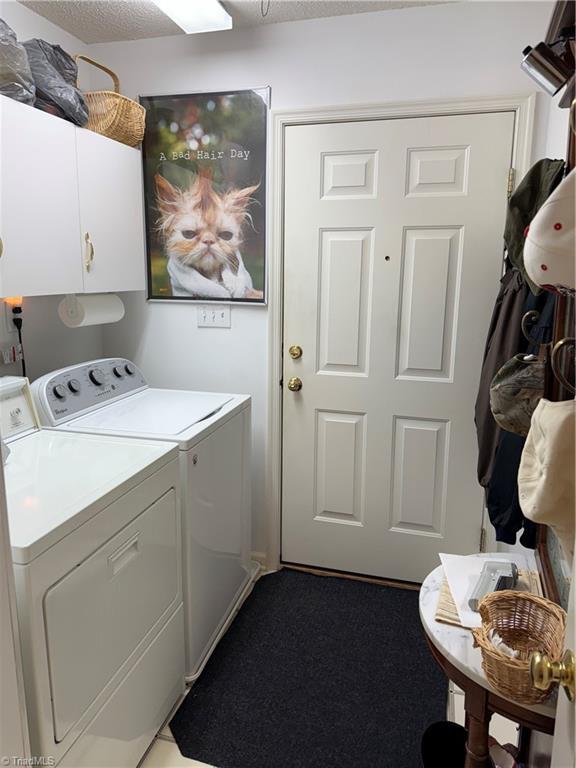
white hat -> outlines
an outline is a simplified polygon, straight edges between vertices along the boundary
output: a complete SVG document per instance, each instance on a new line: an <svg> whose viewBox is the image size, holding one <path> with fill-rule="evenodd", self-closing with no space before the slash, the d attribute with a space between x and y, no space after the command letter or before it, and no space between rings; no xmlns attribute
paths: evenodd
<svg viewBox="0 0 576 768"><path fill-rule="evenodd" d="M576 281L575 276L575 168L558 186L542 206L530 224L525 241L523 253L524 264L528 277L537 285L552 291L574 290Z"/></svg>
<svg viewBox="0 0 576 768"><path fill-rule="evenodd" d="M576 409L574 400L555 402L541 399L532 416L531 425L523 451L518 476L519 502L525 516L534 522L552 525L568 557L574 550L575 519L575 434Z"/></svg>

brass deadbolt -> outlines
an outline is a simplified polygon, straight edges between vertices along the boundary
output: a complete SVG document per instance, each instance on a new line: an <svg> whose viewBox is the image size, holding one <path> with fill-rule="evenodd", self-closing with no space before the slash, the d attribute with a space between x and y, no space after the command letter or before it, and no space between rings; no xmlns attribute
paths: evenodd
<svg viewBox="0 0 576 768"><path fill-rule="evenodd" d="M298 359L302 357L303 352L302 348L298 345L294 345L290 346L288 351L291 358L294 359Z"/></svg>

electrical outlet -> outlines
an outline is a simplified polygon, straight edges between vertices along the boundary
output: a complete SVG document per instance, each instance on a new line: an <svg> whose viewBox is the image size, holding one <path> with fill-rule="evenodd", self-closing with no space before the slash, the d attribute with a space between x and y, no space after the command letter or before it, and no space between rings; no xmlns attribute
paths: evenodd
<svg viewBox="0 0 576 768"><path fill-rule="evenodd" d="M10 336L17 335L17 330L13 322L13 307L6 302L3 301L4 315L4 322L6 331Z"/></svg>
<svg viewBox="0 0 576 768"><path fill-rule="evenodd" d="M230 305L198 305L197 310L197 324L199 328L231 328L231 309Z"/></svg>

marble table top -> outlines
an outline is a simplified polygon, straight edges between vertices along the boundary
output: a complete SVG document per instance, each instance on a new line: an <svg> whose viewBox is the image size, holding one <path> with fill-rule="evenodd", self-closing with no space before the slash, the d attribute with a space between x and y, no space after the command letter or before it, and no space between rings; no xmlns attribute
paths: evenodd
<svg viewBox="0 0 576 768"><path fill-rule="evenodd" d="M422 585L419 597L420 616L426 634L432 643L451 664L476 683L489 690L493 690L487 680L481 666L481 649L473 647L473 636L471 630L439 622L435 618L441 585L443 580L443 569L440 565L428 575ZM554 695L543 704L533 705L516 705L548 717L555 717L556 697ZM470 555L487 559L494 558L494 554L483 553L478 555ZM514 553L510 553L510 560L515 561ZM500 698L508 698L499 693ZM496 556L501 557L502 552ZM526 555L520 556L525 559Z"/></svg>

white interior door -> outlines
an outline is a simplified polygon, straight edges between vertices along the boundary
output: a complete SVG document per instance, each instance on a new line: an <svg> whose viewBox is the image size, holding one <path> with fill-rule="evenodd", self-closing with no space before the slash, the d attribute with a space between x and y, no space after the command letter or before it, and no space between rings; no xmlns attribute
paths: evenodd
<svg viewBox="0 0 576 768"><path fill-rule="evenodd" d="M282 557L284 561L419 582L438 562L437 553L478 551L483 497L475 476L477 454L473 410L486 333L501 270L508 173L513 141L514 113L498 113L294 126L286 128L285 161L285 226ZM302 379L302 391L293 392L286 387L291 376ZM289 346L298 344L304 352L297 360L289 356Z"/></svg>
<svg viewBox="0 0 576 768"><path fill-rule="evenodd" d="M560 690L558 694L558 701L553 745L552 762L552 768L573 768L576 764L576 706L574 701L570 702L564 691ZM576 654L576 558L573 563L572 580L568 609L565 648Z"/></svg>

